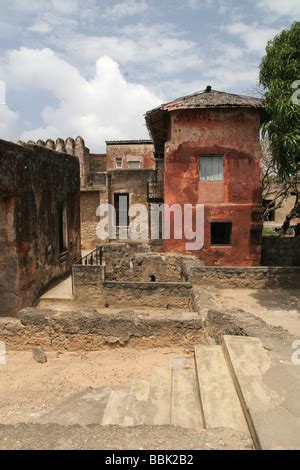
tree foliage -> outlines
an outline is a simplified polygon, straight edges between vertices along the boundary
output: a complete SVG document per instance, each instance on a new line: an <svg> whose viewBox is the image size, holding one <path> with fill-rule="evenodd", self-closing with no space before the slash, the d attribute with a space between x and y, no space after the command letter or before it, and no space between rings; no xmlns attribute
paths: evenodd
<svg viewBox="0 0 300 470"><path fill-rule="evenodd" d="M268 115L268 121L264 124L263 133L268 135L269 140L274 161L277 167L280 176L287 175L296 175L299 167L300 159L300 22L296 22L289 30L284 30L271 41L267 44L266 54L262 60L260 67L260 83L264 88L264 96L266 108ZM293 84L299 87L299 89L292 88ZM299 99L292 100L292 96L293 96ZM296 85L295 81L299 81Z"/></svg>

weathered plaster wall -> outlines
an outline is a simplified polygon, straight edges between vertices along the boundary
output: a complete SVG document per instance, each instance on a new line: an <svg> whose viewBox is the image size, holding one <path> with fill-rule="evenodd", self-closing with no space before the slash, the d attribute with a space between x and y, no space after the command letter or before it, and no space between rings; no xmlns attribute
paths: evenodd
<svg viewBox="0 0 300 470"><path fill-rule="evenodd" d="M106 154L90 154L89 157L89 171L92 172L106 172L107 166L107 161Z"/></svg>
<svg viewBox="0 0 300 470"><path fill-rule="evenodd" d="M74 140L73 138L69 137L65 140L59 137L55 141L49 138L46 142L40 139L36 142L30 140L27 143L22 141L18 141L18 145L25 147L27 146L31 147L34 145L61 153L66 153L70 155L75 156L79 159L80 167L80 179L81 187L83 187L87 184L87 180L89 171L90 163L90 154L89 150L85 145L84 139L79 136ZM99 156L93 155L92 160Z"/></svg>
<svg viewBox="0 0 300 470"><path fill-rule="evenodd" d="M61 154L38 146L24 147L0 140L0 197L3 213L3 208L9 223L9 238L7 233L3 235L3 223L1 223L1 236L0 247L2 262L2 279L10 278L9 284L13 286L11 278L15 278L15 290L16 301L13 306L9 300L5 303L1 302L0 315L6 316L17 313L20 308L32 305L48 283L55 278L61 276L69 271L73 262L80 254L80 221L79 198L79 163L78 159L67 154ZM58 208L61 204L66 208L68 231L68 249L60 254L59 239L59 225ZM5 295L5 286L0 283L1 297ZM3 264L3 257L7 259Z"/></svg>
<svg viewBox="0 0 300 470"><path fill-rule="evenodd" d="M83 250L91 250L95 249L97 245L100 241L97 237L96 229L99 222L100 218L96 216L97 209L100 203L100 192L95 190L96 191L80 191L80 203L81 225L81 245Z"/></svg>
<svg viewBox="0 0 300 470"><path fill-rule="evenodd" d="M7 315L13 315L17 307L17 268L16 235L14 218L16 199L15 197L2 197L0 196L0 291L1 299L0 316L2 311L6 312Z"/></svg>
<svg viewBox="0 0 300 470"><path fill-rule="evenodd" d="M260 117L258 112L254 110L226 110L184 110L172 112L169 125L169 136L165 146L165 173L164 177L165 197L165 203L170 205L177 203L181 205L188 203L194 206L198 203L205 205L205 243L204 248L196 254L209 265L219 264L228 265L252 265L259 264L261 252L261 223L257 212L260 208L261 200L261 150L259 140ZM224 182L213 182L199 181L199 168L198 157L200 153L205 154L215 153L224 155ZM231 247L210 247L210 225L211 221L224 221L233 223L233 242ZM165 251L185 251L185 240L171 240L165 242Z"/></svg>
<svg viewBox="0 0 300 470"><path fill-rule="evenodd" d="M129 144L111 144L107 145L107 170L112 170L116 168L115 160L118 156L123 158L123 169L128 169L128 161L141 161L141 168L150 169L155 169L155 162L153 152L154 152L154 148L153 144L149 143L145 144Z"/></svg>

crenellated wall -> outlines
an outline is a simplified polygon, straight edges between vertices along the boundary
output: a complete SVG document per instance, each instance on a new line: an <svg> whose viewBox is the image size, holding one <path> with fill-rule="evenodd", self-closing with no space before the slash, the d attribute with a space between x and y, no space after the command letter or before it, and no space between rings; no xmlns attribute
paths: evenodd
<svg viewBox="0 0 300 470"><path fill-rule="evenodd" d="M84 139L79 135L75 140L73 138L69 137L65 140L59 137L55 141L49 138L46 142L40 139L36 142L29 140L28 142L18 141L17 144L23 146L30 146L28 147L37 146L42 147L54 151L61 153L66 153L70 155L78 157L80 164L80 184L83 188L87 183L88 175L90 170L89 167L89 158L90 152L88 148L86 147Z"/></svg>

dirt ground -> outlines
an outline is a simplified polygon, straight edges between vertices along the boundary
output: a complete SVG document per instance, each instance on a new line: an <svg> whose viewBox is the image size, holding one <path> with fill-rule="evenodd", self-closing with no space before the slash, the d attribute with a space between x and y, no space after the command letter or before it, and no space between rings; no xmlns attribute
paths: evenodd
<svg viewBox="0 0 300 470"><path fill-rule="evenodd" d="M33 422L38 416L63 399L90 387L97 388L108 386L122 386L129 385L136 379L146 379L150 377L154 368L158 366L164 367L171 364L172 358L185 356L190 352L181 348L138 350L126 348L126 349L105 350L97 352L77 353L59 353L47 352L48 362L44 364L39 364L34 360L31 352L8 352L6 365L0 365L0 424L12 424Z"/></svg>
<svg viewBox="0 0 300 470"><path fill-rule="evenodd" d="M289 289L285 290L266 290L236 289L218 289L218 303L221 310L227 310L239 308L260 318L270 325L277 326L281 326L292 334L300 338L300 290Z"/></svg>

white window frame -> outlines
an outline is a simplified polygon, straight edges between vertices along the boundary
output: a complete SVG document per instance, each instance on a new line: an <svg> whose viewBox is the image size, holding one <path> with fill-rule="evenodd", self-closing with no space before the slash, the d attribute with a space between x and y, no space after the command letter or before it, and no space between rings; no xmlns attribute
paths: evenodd
<svg viewBox="0 0 300 470"><path fill-rule="evenodd" d="M118 169L122 169L123 167L123 157L116 157L115 160L115 168ZM120 165L120 166L117 165L121 164Z"/></svg>
<svg viewBox="0 0 300 470"><path fill-rule="evenodd" d="M199 179L202 183L204 181L215 182L220 182L224 181L224 155L222 154L200 154L199 157ZM212 169L212 164L214 157L215 159L217 158L222 160L222 164L221 165L222 169L222 173L218 172L215 177ZM211 161L210 166L211 170L211 174L209 175L203 175L204 159L210 159ZM217 176L217 175L221 175L222 176Z"/></svg>
<svg viewBox="0 0 300 470"><path fill-rule="evenodd" d="M128 167L129 169L133 169L138 170L136 169L141 169L141 161L139 160L129 160L128 163ZM138 168L131 168L130 165L132 163L138 163L139 167L138 165Z"/></svg>

